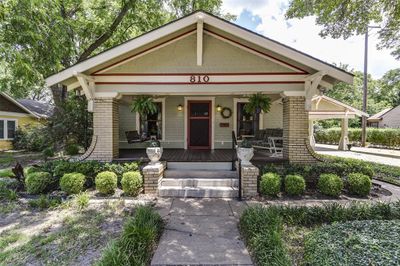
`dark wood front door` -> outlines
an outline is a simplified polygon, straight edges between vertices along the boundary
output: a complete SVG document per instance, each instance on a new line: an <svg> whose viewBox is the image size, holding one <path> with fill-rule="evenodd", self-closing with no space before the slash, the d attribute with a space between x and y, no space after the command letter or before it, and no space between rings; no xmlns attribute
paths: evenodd
<svg viewBox="0 0 400 266"><path fill-rule="evenodd" d="M188 149L211 149L211 101L189 101L188 104Z"/></svg>

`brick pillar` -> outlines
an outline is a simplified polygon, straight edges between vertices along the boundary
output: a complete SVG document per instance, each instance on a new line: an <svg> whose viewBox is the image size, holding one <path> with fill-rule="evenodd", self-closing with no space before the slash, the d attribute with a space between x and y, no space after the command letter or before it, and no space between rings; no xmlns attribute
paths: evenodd
<svg viewBox="0 0 400 266"><path fill-rule="evenodd" d="M242 197L246 198L251 197L257 196L258 195L257 190L257 182L259 174L259 169L253 165L244 165L246 166L241 166L241 181Z"/></svg>
<svg viewBox="0 0 400 266"><path fill-rule="evenodd" d="M165 165L161 163L154 164L156 165L149 164L144 167L142 171L143 175L144 183L144 192L147 194L156 194L158 193L158 189L159 183L163 177L164 169L165 169Z"/></svg>
<svg viewBox="0 0 400 266"><path fill-rule="evenodd" d="M305 110L305 97L299 96L288 96L283 99L283 157L294 163L309 163L318 161L310 151L308 143L309 141L309 116L308 111Z"/></svg>
<svg viewBox="0 0 400 266"><path fill-rule="evenodd" d="M97 136L97 139L93 150L88 158L90 160L95 160L108 162L119 156L119 110L118 101L114 98L99 98L94 100L93 123L93 136Z"/></svg>

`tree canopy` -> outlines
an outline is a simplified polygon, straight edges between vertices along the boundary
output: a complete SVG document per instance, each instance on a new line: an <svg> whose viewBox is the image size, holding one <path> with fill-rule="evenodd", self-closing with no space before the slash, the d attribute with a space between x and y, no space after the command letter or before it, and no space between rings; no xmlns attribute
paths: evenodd
<svg viewBox="0 0 400 266"><path fill-rule="evenodd" d="M286 16L288 18L303 18L307 16L316 16L316 23L323 26L323 30L319 34L324 37L329 36L334 38L338 38L342 37L346 39L354 35L365 34L369 25L380 25L378 32L380 41L378 48L386 48L392 50L392 54L398 59L400 59L400 0L339 0L335 1L319 0L291 0Z"/></svg>
<svg viewBox="0 0 400 266"><path fill-rule="evenodd" d="M203 10L232 19L232 15L221 13L222 0L5 0L0 2L0 91L5 91L16 97L29 97L39 99L44 96L44 79L48 76L100 52L162 25L171 20L199 9Z"/></svg>

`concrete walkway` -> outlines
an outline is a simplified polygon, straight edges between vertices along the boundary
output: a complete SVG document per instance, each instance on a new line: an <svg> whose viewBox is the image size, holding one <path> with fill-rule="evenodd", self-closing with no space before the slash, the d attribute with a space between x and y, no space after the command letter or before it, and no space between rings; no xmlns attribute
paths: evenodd
<svg viewBox="0 0 400 266"><path fill-rule="evenodd" d="M400 166L400 151L394 150L389 150L373 148L354 147L349 151L341 151L337 150L337 145L316 144L315 151L320 154L327 155L336 156L345 158L349 158L358 159L366 161L379 163L383 164L396 166Z"/></svg>
<svg viewBox="0 0 400 266"><path fill-rule="evenodd" d="M241 213L247 206L244 202L240 202L235 200L213 199L167 199L159 198L156 208L163 218L167 220L167 224L157 249L152 260L151 265L253 265L251 259L239 234L237 223Z"/></svg>

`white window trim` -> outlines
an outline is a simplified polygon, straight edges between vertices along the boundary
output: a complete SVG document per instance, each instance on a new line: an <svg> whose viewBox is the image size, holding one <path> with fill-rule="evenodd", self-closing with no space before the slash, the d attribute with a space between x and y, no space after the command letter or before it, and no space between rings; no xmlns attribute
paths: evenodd
<svg viewBox="0 0 400 266"><path fill-rule="evenodd" d="M211 101L211 111L212 109L211 116L211 150L214 150L214 139L215 129L214 131L215 125L215 97L184 97L184 110L183 108L184 114L184 149L188 149L188 138L187 134L188 126L188 111L187 109L188 105L188 101L204 100Z"/></svg>
<svg viewBox="0 0 400 266"><path fill-rule="evenodd" d="M245 103L249 102L248 98L235 98L233 99L234 103L233 120L233 129L235 133L236 138L237 136L237 117L238 113L237 106L238 103ZM263 129L264 125L264 119L263 112L260 113L259 124L259 128L262 129Z"/></svg>
<svg viewBox="0 0 400 266"><path fill-rule="evenodd" d="M6 122L10 121L14 121L15 123L15 130L17 130L18 126L18 121L17 119L1 118L0 117L0 121L4 121L4 138L0 138L0 140L12 140L15 138L8 138L8 123Z"/></svg>
<svg viewBox="0 0 400 266"><path fill-rule="evenodd" d="M166 116L165 111L165 98L157 98L152 101L157 102L161 102L162 108L162 139L159 141L165 141L165 124L166 126L165 119ZM136 115L136 129L140 134L140 116L137 112Z"/></svg>

